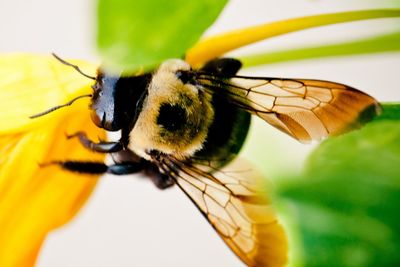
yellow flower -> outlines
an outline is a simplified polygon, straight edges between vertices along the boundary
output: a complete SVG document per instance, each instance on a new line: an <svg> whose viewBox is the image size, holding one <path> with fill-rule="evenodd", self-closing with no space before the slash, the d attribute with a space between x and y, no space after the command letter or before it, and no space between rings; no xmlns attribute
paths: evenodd
<svg viewBox="0 0 400 267"><path fill-rule="evenodd" d="M65 223L73 217L89 196L97 182L97 177L62 171L55 166L42 167L38 165L53 160L74 159L87 159L103 161L104 155L87 152L76 139L67 140L65 134L83 130L93 138L105 138L105 133L97 128L91 123L87 110L88 100L80 100L71 109L66 108L47 116L31 120L29 116L55 105L66 102L77 95L91 92L90 86L93 81L79 75L76 71L61 64L53 58L48 56L20 55L1 55L0 60L0 97L2 105L0 132L0 229L0 266L33 266L41 245L49 231ZM94 73L94 67L84 62L76 62L89 73Z"/></svg>

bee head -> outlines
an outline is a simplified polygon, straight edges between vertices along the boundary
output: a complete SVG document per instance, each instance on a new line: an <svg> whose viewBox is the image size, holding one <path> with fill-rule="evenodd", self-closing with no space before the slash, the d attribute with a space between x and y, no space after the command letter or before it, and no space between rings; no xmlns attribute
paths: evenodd
<svg viewBox="0 0 400 267"><path fill-rule="evenodd" d="M122 129L120 119L117 112L115 102L115 95L118 81L120 77L114 76L110 76L104 75L101 71L96 78L96 83L92 86L93 92L90 106L91 112L91 119L98 127L103 128L109 131L116 131Z"/></svg>
<svg viewBox="0 0 400 267"><path fill-rule="evenodd" d="M31 116L32 119L43 116L61 108L72 105L77 100L86 97L90 97L91 101L90 108L92 121L99 127L109 131L117 131L123 129L128 129L132 128L137 118L140 111L143 100L146 95L148 85L151 79L152 74L148 73L140 75L124 77L120 75L111 75L99 70L96 77L87 74L80 70L78 66L64 60L53 53L54 57L63 64L73 68L78 72L84 76L95 81L95 83L92 87L94 93L81 95L76 97L64 104L55 106L47 110Z"/></svg>
<svg viewBox="0 0 400 267"><path fill-rule="evenodd" d="M109 131L117 131L127 127L128 128L134 124L137 114L140 110L141 100L145 95L147 84L151 78L151 74L146 74L137 76L125 77L117 75L110 75L100 70L97 75L95 84L92 86L93 92L90 107L92 121L99 127Z"/></svg>

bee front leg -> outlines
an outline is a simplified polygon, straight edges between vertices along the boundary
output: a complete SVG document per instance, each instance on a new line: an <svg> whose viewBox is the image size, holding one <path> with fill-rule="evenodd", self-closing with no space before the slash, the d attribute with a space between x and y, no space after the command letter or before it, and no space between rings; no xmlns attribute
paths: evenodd
<svg viewBox="0 0 400 267"><path fill-rule="evenodd" d="M107 165L101 162L79 161L55 161L43 165L45 166L54 164L58 165L64 169L69 171L87 174L101 174L108 173L116 175L121 175L137 173L143 170L144 166L141 162L125 163L120 163L111 165Z"/></svg>
<svg viewBox="0 0 400 267"><path fill-rule="evenodd" d="M107 142L101 141L98 143L96 143L87 138L86 134L83 132L78 132L72 135L67 135L67 139L78 137L82 145L86 148L93 151L104 153L108 153L117 152L123 150L123 144L120 142Z"/></svg>

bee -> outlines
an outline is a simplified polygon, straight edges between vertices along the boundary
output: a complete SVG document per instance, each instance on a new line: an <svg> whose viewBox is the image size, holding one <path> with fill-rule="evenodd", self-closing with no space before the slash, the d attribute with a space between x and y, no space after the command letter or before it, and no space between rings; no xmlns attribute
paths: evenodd
<svg viewBox="0 0 400 267"><path fill-rule="evenodd" d="M176 185L188 196L225 242L240 259L249 266L283 266L287 260L287 241L283 229L272 210L266 193L259 184L260 180L258 176L249 177L244 173L232 175L221 170L225 166L236 159L248 133L252 114L259 117L281 131L304 143L340 134L360 126L380 113L380 105L374 98L358 90L343 84L320 80L253 77L237 75L242 65L240 61L232 58L218 58L210 61L199 69L194 69L182 59L167 60L153 71L133 76L111 75L99 68L96 78L85 74L77 67L54 55L62 63L73 67L82 74L94 80L93 90L91 94L80 96L63 105L55 107L31 117L38 117L70 104L82 97L91 97L90 109L92 121L99 127L109 131L120 131L120 140L93 142L82 131L69 136L78 138L84 147L93 151L112 154L113 164L108 165L102 162L66 160L52 162L69 171L93 174L110 173L116 175L121 175L144 172L158 188L163 189Z"/></svg>

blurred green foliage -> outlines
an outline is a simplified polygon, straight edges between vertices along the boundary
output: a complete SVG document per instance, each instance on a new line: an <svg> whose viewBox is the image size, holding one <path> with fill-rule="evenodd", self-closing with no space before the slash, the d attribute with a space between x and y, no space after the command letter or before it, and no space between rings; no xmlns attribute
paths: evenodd
<svg viewBox="0 0 400 267"><path fill-rule="evenodd" d="M304 172L300 178L277 181L278 187L277 198L287 204L282 212L292 212L291 217L295 216L302 241L305 261L303 266L372 266L400 266L400 217L399 213L400 201L400 105L384 105L382 115L360 130L352 132L342 136L328 139L321 144L310 156Z"/></svg>
<svg viewBox="0 0 400 267"><path fill-rule="evenodd" d="M150 0L137 0L133 1L121 0L98 0L98 46L107 67L117 69L123 67L128 71L135 71L142 68L146 70L153 68L163 61L170 58L182 58L186 50L194 44L219 15L227 0L160 0L156 1Z"/></svg>

